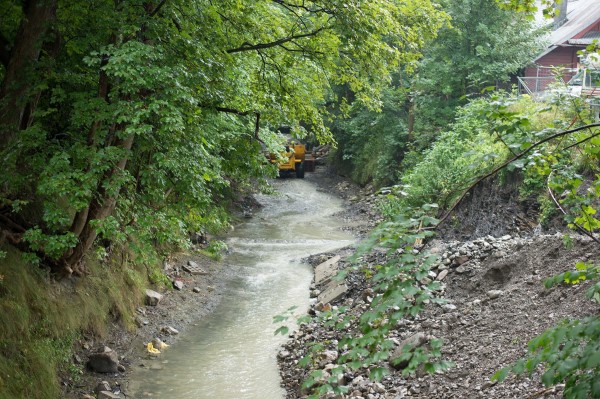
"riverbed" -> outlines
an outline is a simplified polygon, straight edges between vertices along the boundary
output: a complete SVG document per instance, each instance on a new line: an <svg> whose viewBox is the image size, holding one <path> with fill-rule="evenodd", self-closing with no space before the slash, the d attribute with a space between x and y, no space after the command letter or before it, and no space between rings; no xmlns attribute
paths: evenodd
<svg viewBox="0 0 600 399"><path fill-rule="evenodd" d="M236 227L226 240L230 252L223 261L223 267L229 268L220 303L213 312L185 331L181 338L145 367L136 369L131 377L130 392L133 398L220 399L277 399L286 397L282 388L275 355L286 338L273 333L281 324L273 324L273 316L284 313L289 308L296 307L294 313L303 314L308 308L312 269L302 261L309 255L332 251L352 244L354 240L350 233L343 230L344 222L339 216L342 206L341 200L329 194L319 191L309 179L279 179L274 182L275 195L261 195L256 198L264 206L249 219Z"/></svg>

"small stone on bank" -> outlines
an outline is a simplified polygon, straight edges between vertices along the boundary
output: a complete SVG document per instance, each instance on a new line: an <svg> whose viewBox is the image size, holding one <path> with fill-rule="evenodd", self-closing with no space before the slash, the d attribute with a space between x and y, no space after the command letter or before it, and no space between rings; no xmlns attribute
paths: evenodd
<svg viewBox="0 0 600 399"><path fill-rule="evenodd" d="M94 390L95 394L96 393L103 391L111 391L111 389L110 385L108 381L101 381L96 387Z"/></svg>
<svg viewBox="0 0 600 399"><path fill-rule="evenodd" d="M102 391L98 393L97 399L118 399L121 397L118 395L116 395L109 391Z"/></svg>
<svg viewBox="0 0 600 399"><path fill-rule="evenodd" d="M491 299L496 299L502 295L503 295L504 292L500 290L491 290L486 293L486 295Z"/></svg>
<svg viewBox="0 0 600 399"><path fill-rule="evenodd" d="M446 270L442 270L437 276L436 279L437 281L441 281L446 277L448 273L448 269L444 269Z"/></svg>
<svg viewBox="0 0 600 399"><path fill-rule="evenodd" d="M170 335L175 335L179 334L179 331L176 329L170 326L165 326L160 330L164 333Z"/></svg>

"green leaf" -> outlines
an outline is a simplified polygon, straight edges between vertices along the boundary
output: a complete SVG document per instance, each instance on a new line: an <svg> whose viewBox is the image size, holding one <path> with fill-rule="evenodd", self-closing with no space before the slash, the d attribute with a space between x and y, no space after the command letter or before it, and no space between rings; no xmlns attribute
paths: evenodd
<svg viewBox="0 0 600 399"><path fill-rule="evenodd" d="M289 332L289 328L285 326L280 326L274 333L274 335L281 334L281 335L285 335Z"/></svg>

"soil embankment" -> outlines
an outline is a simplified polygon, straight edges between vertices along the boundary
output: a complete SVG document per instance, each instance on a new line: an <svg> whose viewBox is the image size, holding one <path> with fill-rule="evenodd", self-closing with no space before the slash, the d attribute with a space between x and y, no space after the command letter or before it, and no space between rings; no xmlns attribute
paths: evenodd
<svg viewBox="0 0 600 399"><path fill-rule="evenodd" d="M579 318L600 313L600 307L584 297L589 283L544 289L544 279L573 268L576 262L597 260L600 255L600 246L587 237L573 236L573 247L566 248L560 232L540 234L522 212L531 206L510 201L505 204L506 186L499 195L491 185L487 192L480 192L457 213L452 228L445 229L445 234L427 244L425 250L440 257L427 278L442 281L442 288L436 295L447 300L445 305L430 305L420 314L413 318L401 320L390 336L399 345L415 337L423 337L424 341L436 338L443 340L442 358L456 363L454 367L446 372L430 375L422 373L406 377L385 362L380 364L391 372L379 382L368 381L368 369L346 370L339 383L348 386L347 399L450 398L558 398L563 396L560 386L547 389L541 384L539 371L529 377L512 377L500 384L491 383L490 377L503 367L509 365L526 354L528 341L565 318ZM313 322L302 326L280 353L281 373L289 398L300 398L306 395L299 385L308 375L307 370L296 367L297 361L307 354L307 343L311 341L332 343L324 349L320 368L326 376L340 354L335 344L342 337L342 333ZM349 289L346 295L333 302L332 306L349 306L349 314L360 315L372 299L373 291L362 273L351 272L346 280ZM343 196L350 199L347 217L363 220L367 214L373 219L372 206L374 199L367 191L360 192L344 184L338 186ZM386 257L384 253L375 253L364 258L360 268L372 268ZM350 254L347 250L330 256L341 255L340 268L350 266L343 259ZM490 216L505 215L493 221L480 219L483 212ZM460 231L461 219L468 225L468 231ZM323 261L323 257L310 259L314 265ZM488 209L480 209L483 201L488 204ZM319 310L313 307L310 312L317 315ZM520 213L507 217L510 210ZM315 293L324 287L314 286ZM481 227L476 222L478 217L481 221ZM461 235L469 238L457 240ZM476 233L485 231L483 236Z"/></svg>

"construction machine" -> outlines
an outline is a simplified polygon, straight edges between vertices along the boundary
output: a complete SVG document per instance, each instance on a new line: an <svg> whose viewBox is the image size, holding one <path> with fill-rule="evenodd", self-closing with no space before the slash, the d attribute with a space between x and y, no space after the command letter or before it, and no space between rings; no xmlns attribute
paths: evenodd
<svg viewBox="0 0 600 399"><path fill-rule="evenodd" d="M269 154L270 163L278 164L279 174L281 177L293 174L298 178L304 178L305 168L306 148L304 144L293 144L286 145L284 150L281 152L279 157L275 154Z"/></svg>

